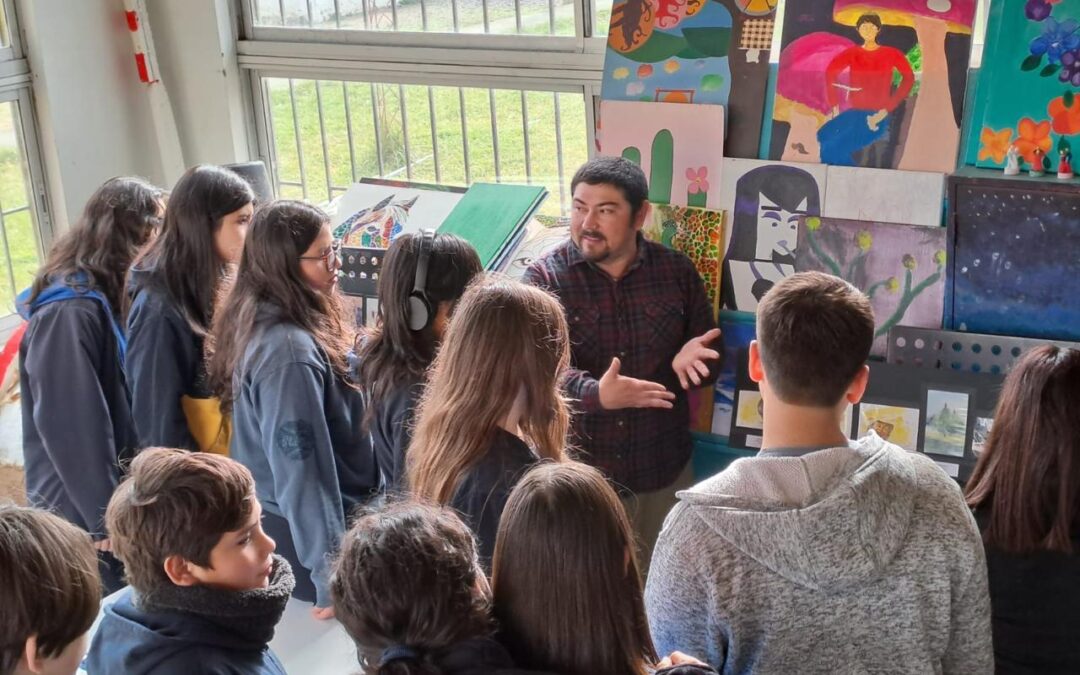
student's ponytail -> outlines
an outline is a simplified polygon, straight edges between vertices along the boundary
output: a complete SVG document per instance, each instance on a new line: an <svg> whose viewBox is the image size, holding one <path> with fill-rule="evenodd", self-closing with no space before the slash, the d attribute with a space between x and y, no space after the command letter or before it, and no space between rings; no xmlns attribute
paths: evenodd
<svg viewBox="0 0 1080 675"><path fill-rule="evenodd" d="M377 675L442 675L444 671L430 661L422 651L401 645L394 645L384 650L382 654L376 671Z"/></svg>

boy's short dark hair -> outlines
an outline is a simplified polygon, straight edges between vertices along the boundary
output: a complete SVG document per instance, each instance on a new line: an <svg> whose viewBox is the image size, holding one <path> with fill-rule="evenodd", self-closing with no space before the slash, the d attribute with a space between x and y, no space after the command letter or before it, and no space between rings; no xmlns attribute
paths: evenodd
<svg viewBox="0 0 1080 675"><path fill-rule="evenodd" d="M13 673L24 652L26 639L36 634L39 653L44 657L56 657L70 644L89 630L98 613L101 591L97 557L88 534L59 517L41 510L11 505L0 505L0 674Z"/></svg>
<svg viewBox="0 0 1080 675"><path fill-rule="evenodd" d="M118 486L109 503L106 514L106 524L115 554L124 563L127 582L138 592L145 595L172 583L164 571L163 561L175 554L201 567L210 567L210 554L224 533L241 529L253 511L254 481L248 469L234 460L216 454L161 448L150 448L139 453L131 464L128 477Z"/></svg>
<svg viewBox="0 0 1080 675"><path fill-rule="evenodd" d="M634 215L638 214L648 197L648 183L644 173L639 166L622 157L597 157L588 161L579 168L572 179L571 195L578 185L584 183L590 185L612 185L618 188L629 203Z"/></svg>
<svg viewBox="0 0 1080 675"><path fill-rule="evenodd" d="M839 403L848 387L869 356L875 333L873 310L867 297L847 281L819 272L805 272L793 275L776 284L759 303L757 317L757 340L761 360L770 387L782 401L789 404L816 407L831 407Z"/></svg>
<svg viewBox="0 0 1080 675"><path fill-rule="evenodd" d="M882 27L882 22L879 16L876 14L867 13L869 14L864 14L859 17L856 22L856 29L860 28L863 24L868 23L872 24L880 30Z"/></svg>

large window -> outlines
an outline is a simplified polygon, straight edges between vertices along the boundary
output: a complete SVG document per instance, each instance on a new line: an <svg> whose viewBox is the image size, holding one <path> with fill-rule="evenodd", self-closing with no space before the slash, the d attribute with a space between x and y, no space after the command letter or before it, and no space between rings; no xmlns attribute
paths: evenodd
<svg viewBox="0 0 1080 675"><path fill-rule="evenodd" d="M31 94L29 65L22 55L14 20L13 1L0 0L0 332L10 328L18 319L14 317L16 293L29 285L42 259L46 244L51 240L51 230L46 209L47 202L36 136Z"/></svg>
<svg viewBox="0 0 1080 675"><path fill-rule="evenodd" d="M555 216L569 209L568 184L574 170L587 159L593 140L593 111L602 69L604 36L610 8L598 15L591 0L243 0L245 39L240 42L240 64L251 72L259 149L270 162L279 194L326 204L341 195L357 177L380 177L458 185L481 181L538 184L550 190L542 211Z"/></svg>

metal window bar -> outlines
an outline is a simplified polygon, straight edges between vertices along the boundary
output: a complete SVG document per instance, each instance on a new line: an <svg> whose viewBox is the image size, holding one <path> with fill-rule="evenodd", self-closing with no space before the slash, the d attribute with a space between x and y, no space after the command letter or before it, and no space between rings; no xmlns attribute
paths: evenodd
<svg viewBox="0 0 1080 675"><path fill-rule="evenodd" d="M472 182L471 176L469 146L467 128L466 110L464 102L464 89L459 87L459 107L462 133L463 155L466 185Z"/></svg>
<svg viewBox="0 0 1080 675"><path fill-rule="evenodd" d="M341 22L340 11L339 0L334 0L333 4L334 8L335 23L337 28L341 28Z"/></svg>
<svg viewBox="0 0 1080 675"><path fill-rule="evenodd" d="M482 0L482 9L483 15L484 33L490 33L490 26L489 13L488 0Z"/></svg>
<svg viewBox="0 0 1080 675"><path fill-rule="evenodd" d="M514 0L515 17L516 25L516 31L519 35L522 33L522 25L521 2L524 0Z"/></svg>
<svg viewBox="0 0 1080 675"><path fill-rule="evenodd" d="M412 180L412 160L408 130L408 118L406 106L406 100L403 85L398 84L399 101L399 105L401 116L402 132L405 156L405 166L407 179Z"/></svg>
<svg viewBox="0 0 1080 675"><path fill-rule="evenodd" d="M428 18L426 4L425 0L420 0L420 5L422 25L422 30L427 32L428 28Z"/></svg>
<svg viewBox="0 0 1080 675"><path fill-rule="evenodd" d="M308 19L308 24L309 28L314 27L313 14L312 4L311 0L306 0L306 7Z"/></svg>
<svg viewBox="0 0 1080 675"><path fill-rule="evenodd" d="M299 120L297 109L294 82L293 78L289 78L288 82L293 125L298 156L298 164L300 172L300 179L302 186L304 199L308 200L308 190L305 165L301 139Z"/></svg>
<svg viewBox="0 0 1080 675"><path fill-rule="evenodd" d="M549 10L549 34L553 35L555 34L556 16L556 9L554 0L548 0Z"/></svg>
<svg viewBox="0 0 1080 675"><path fill-rule="evenodd" d="M560 199L560 211L565 213L567 204L566 200L563 152L560 100L558 92L553 92L556 147L557 168Z"/></svg>
<svg viewBox="0 0 1080 675"><path fill-rule="evenodd" d="M382 149L381 130L375 84L371 82L370 86L373 116L374 134L379 175L383 176L385 173Z"/></svg>
<svg viewBox="0 0 1080 675"><path fill-rule="evenodd" d="M441 183L441 173L439 161L439 155L437 135L437 123L435 113L433 87L429 85L427 88L428 94L430 125L431 137L433 153L432 152L435 173L436 183Z"/></svg>
<svg viewBox="0 0 1080 675"><path fill-rule="evenodd" d="M349 148L350 169L352 180L355 183L357 179L356 170L356 164L353 132L350 106L349 101L347 82L342 81L342 88L347 137Z"/></svg>
<svg viewBox="0 0 1080 675"><path fill-rule="evenodd" d="M370 25L368 7L368 0L361 0L361 6L364 25L365 30L370 30Z"/></svg>
<svg viewBox="0 0 1080 675"><path fill-rule="evenodd" d="M495 103L494 90L489 88L489 108L491 119L491 123L494 161L496 182L501 182L501 167L498 135L497 120L495 108Z"/></svg>
<svg viewBox="0 0 1080 675"><path fill-rule="evenodd" d="M398 17L397 4L396 0L390 0L392 16L393 30L398 30Z"/></svg>
<svg viewBox="0 0 1080 675"><path fill-rule="evenodd" d="M321 81L317 80L315 82L316 101L319 123L320 138L323 156L323 160L328 199L331 197L331 182L332 178L326 133L326 127L324 115L324 110L321 92Z"/></svg>
<svg viewBox="0 0 1080 675"><path fill-rule="evenodd" d="M532 170L529 127L529 122L526 93L523 89L520 93L522 114L523 143L525 164L526 180L528 184L532 184Z"/></svg>
<svg viewBox="0 0 1080 675"><path fill-rule="evenodd" d="M285 10L284 0L279 0L279 5L281 21L281 26L286 27Z"/></svg>
<svg viewBox="0 0 1080 675"><path fill-rule="evenodd" d="M451 9L453 25L453 29L455 33L460 32L459 17L459 11L458 7L457 0L450 0L451 4Z"/></svg>

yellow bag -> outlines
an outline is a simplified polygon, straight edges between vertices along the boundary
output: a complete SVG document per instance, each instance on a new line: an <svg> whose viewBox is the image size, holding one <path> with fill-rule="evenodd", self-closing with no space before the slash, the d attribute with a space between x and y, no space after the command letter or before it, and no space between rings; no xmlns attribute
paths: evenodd
<svg viewBox="0 0 1080 675"><path fill-rule="evenodd" d="M222 414L219 398L193 398L183 394L181 398L181 404L191 433L201 451L228 456L231 436L231 418Z"/></svg>

